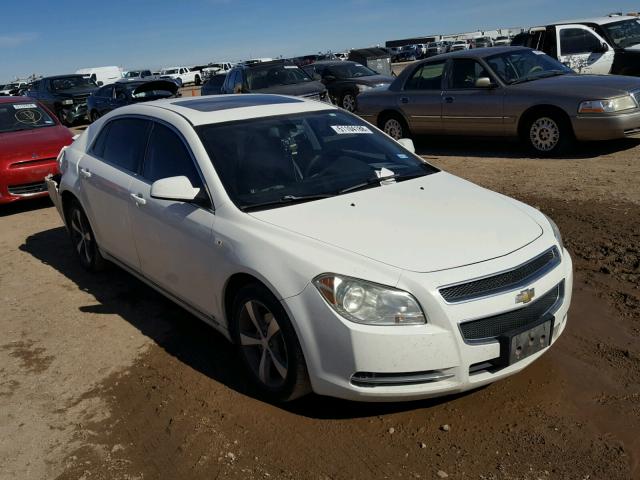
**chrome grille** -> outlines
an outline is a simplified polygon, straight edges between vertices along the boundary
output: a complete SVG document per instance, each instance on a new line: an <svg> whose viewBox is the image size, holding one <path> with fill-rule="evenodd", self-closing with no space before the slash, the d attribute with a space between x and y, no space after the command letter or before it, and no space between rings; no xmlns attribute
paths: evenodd
<svg viewBox="0 0 640 480"><path fill-rule="evenodd" d="M481 319L461 323L459 327L464 340L469 343L482 343L487 341L491 341L502 335L517 329L525 328L528 324L534 324L547 314L555 313L561 304L564 298L564 280L549 291L537 300L524 307L504 313Z"/></svg>
<svg viewBox="0 0 640 480"><path fill-rule="evenodd" d="M441 288L438 290L442 296L447 302L452 303L460 302L483 297L518 288L531 282L543 275L560 263L560 256L557 247L553 247L529 261L511 270L490 276L459 284Z"/></svg>
<svg viewBox="0 0 640 480"><path fill-rule="evenodd" d="M33 183L18 185L9 186L8 189L9 193L13 195L26 196L48 191L46 185L44 182L36 182Z"/></svg>

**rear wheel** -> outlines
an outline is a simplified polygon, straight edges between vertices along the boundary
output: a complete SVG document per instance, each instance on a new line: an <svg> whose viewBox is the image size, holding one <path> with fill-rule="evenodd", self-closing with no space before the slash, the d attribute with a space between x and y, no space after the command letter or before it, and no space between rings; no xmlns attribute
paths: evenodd
<svg viewBox="0 0 640 480"><path fill-rule="evenodd" d="M201 83L201 79L199 75L196 75L195 78L195 84L196 86L200 86L202 82Z"/></svg>
<svg viewBox="0 0 640 480"><path fill-rule="evenodd" d="M395 114L389 114L382 119L381 126L383 131L388 135L397 140L401 138L405 138L408 136L409 132L403 119L399 115Z"/></svg>
<svg viewBox="0 0 640 480"><path fill-rule="evenodd" d="M70 207L67 214L67 218L72 244L82 265L86 270L93 271L98 271L103 269L105 265L105 261L100 252L90 225L85 213L78 202L74 201Z"/></svg>
<svg viewBox="0 0 640 480"><path fill-rule="evenodd" d="M559 154L567 150L573 140L572 129L565 118L555 112L541 112L530 117L526 123L522 133L530 149L535 153L542 156L550 156Z"/></svg>
<svg viewBox="0 0 640 480"><path fill-rule="evenodd" d="M245 366L253 385L264 396L275 401L288 401L301 397L311 391L304 357L294 329L284 309L280 303L266 287L256 283L246 286L239 291L235 298L232 314L232 331L242 362Z"/></svg>

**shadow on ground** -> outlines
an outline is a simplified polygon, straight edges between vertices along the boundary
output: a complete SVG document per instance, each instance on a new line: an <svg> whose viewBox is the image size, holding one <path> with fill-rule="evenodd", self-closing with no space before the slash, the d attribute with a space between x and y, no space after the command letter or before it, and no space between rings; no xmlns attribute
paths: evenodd
<svg viewBox="0 0 640 480"><path fill-rule="evenodd" d="M41 198L19 201L0 206L0 217L10 216L54 206L53 204L48 196Z"/></svg>
<svg viewBox="0 0 640 480"><path fill-rule="evenodd" d="M127 321L143 334L153 340L155 344L190 367L240 393L252 397L258 397L245 380L245 374L237 360L235 348L218 332L128 273L112 265L101 273L89 273L81 267L70 246L67 233L64 226L37 233L29 237L19 249L30 254L45 264L55 269L76 284L78 288L93 295L99 304L78 307L81 312L96 314L115 314ZM297 401L278 406L294 414L312 418L327 419L337 419L373 416L432 406L450 400L454 397L405 403L361 403L310 395Z"/></svg>
<svg viewBox="0 0 640 480"><path fill-rule="evenodd" d="M427 157L467 157L490 158L535 158L525 146L515 140L500 138L493 139L489 138L457 137L439 136L441 137L421 137L414 140L417 154ZM561 156L554 158L549 158L550 161L588 159L604 155L608 155L632 149L640 145L640 139L621 139L612 141L596 142L580 142L575 144L571 151Z"/></svg>

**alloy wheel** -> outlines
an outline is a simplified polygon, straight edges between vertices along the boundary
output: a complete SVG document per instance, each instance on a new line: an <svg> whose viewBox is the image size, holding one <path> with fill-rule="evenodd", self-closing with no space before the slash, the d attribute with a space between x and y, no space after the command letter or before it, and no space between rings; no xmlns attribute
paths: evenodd
<svg viewBox="0 0 640 480"><path fill-rule="evenodd" d="M275 316L264 304L256 300L250 300L245 303L240 313L239 324L239 329L241 350L254 374L265 387L275 389L283 386L287 378L289 361L285 340L283 333Z"/></svg>
<svg viewBox="0 0 640 480"><path fill-rule="evenodd" d="M348 93L343 96L342 103L342 107L346 110L350 112L354 112L356 103L355 97L352 94Z"/></svg>
<svg viewBox="0 0 640 480"><path fill-rule="evenodd" d="M92 263L93 251L93 241L90 228L88 226L86 218L80 210L76 208L73 210L71 220L71 230L72 240L78 254L82 262L89 266Z"/></svg>
<svg viewBox="0 0 640 480"><path fill-rule="evenodd" d="M403 137L403 128L399 120L395 118L390 118L385 121L383 131L387 134L393 138L397 140Z"/></svg>
<svg viewBox="0 0 640 480"><path fill-rule="evenodd" d="M534 121L530 129L530 139L531 143L536 150L544 152L548 152L554 149L558 144L560 140L560 129L556 121L548 117L542 117Z"/></svg>

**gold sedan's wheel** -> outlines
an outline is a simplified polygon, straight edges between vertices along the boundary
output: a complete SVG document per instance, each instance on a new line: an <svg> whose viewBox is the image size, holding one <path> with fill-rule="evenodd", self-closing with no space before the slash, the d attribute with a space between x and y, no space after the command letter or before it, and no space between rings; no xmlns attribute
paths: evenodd
<svg viewBox="0 0 640 480"><path fill-rule="evenodd" d="M388 135L397 140L404 137L403 127L401 123L398 119L392 117L387 119L384 123L383 127L383 131Z"/></svg>

